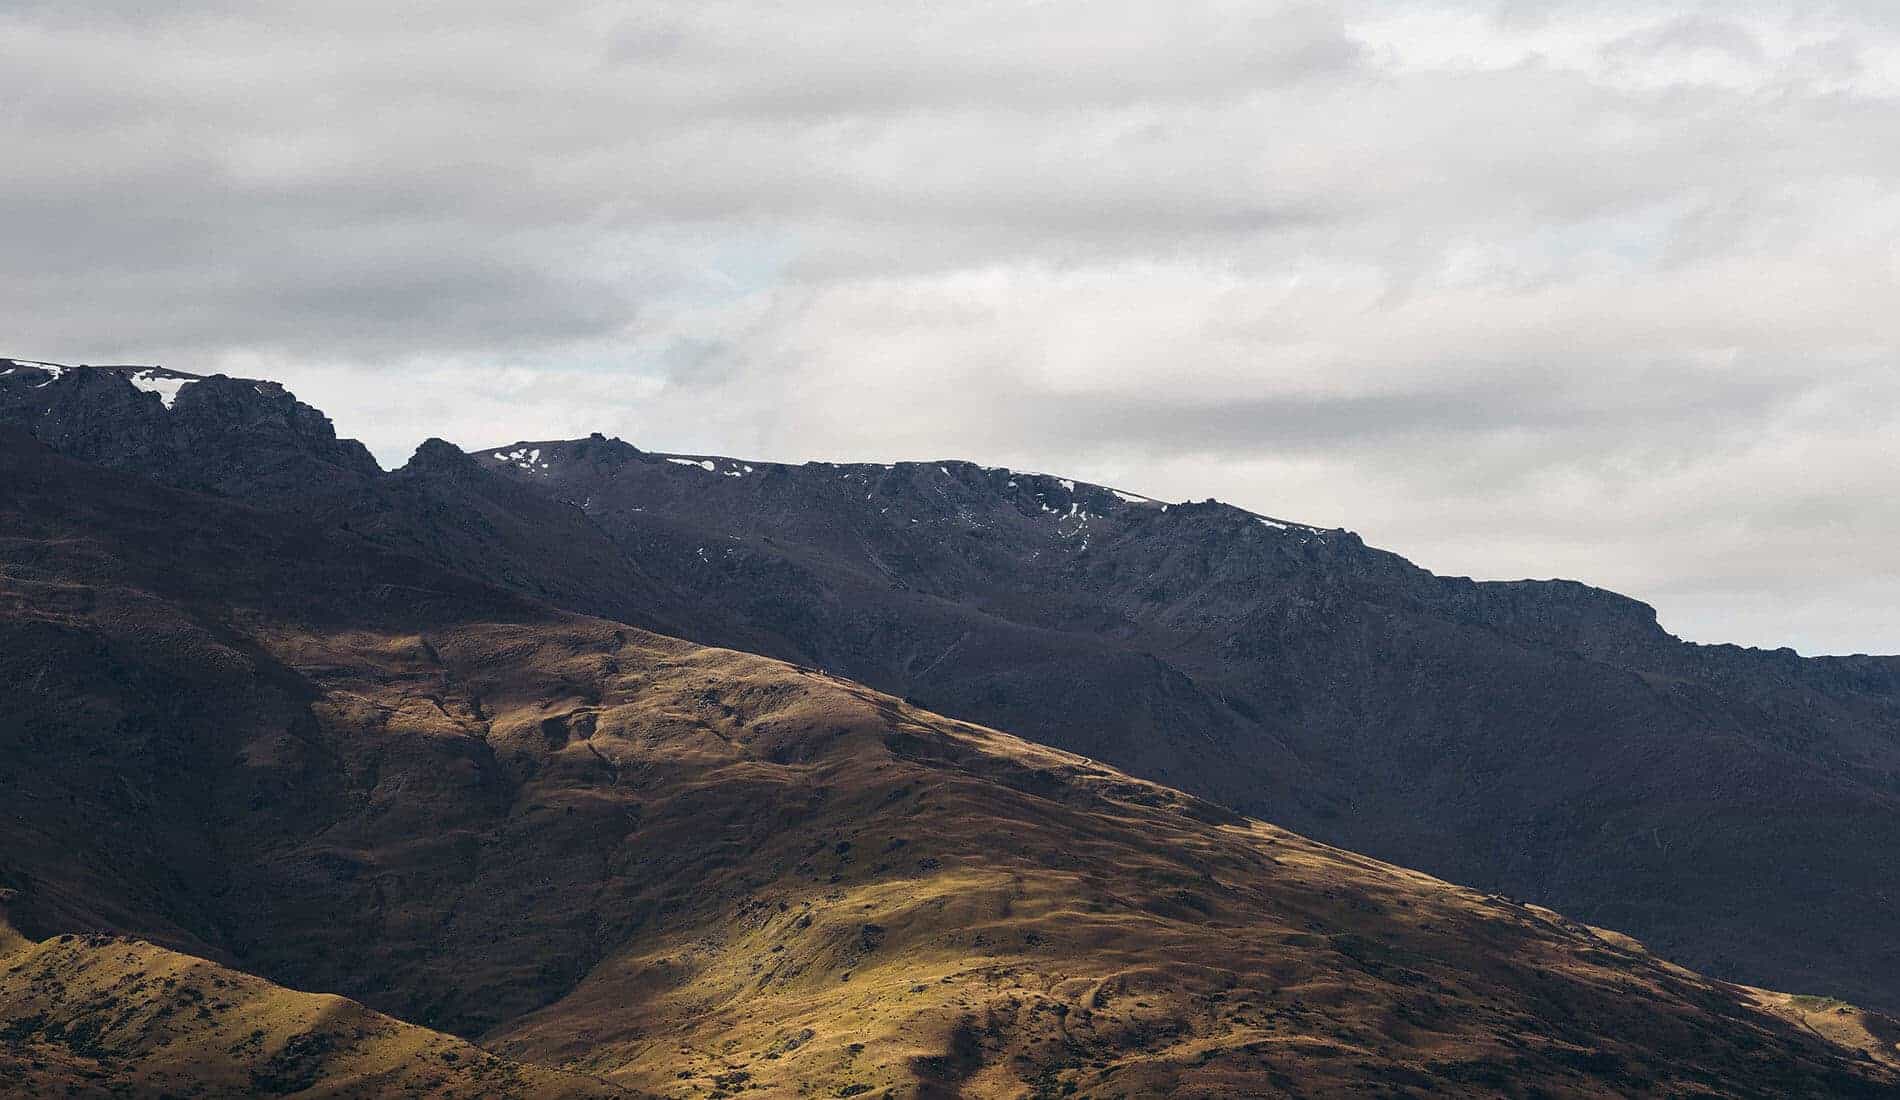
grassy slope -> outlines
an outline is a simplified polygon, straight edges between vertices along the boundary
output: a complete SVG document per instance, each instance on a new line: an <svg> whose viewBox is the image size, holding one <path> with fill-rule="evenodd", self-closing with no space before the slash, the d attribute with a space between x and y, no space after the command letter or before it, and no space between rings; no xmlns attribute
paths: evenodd
<svg viewBox="0 0 1900 1100"><path fill-rule="evenodd" d="M198 958L132 939L69 935L34 944L0 923L0 1077L8 1096L372 1097L546 1097L627 1096L627 1090L543 1067L514 1065L464 1041L391 1019L341 997L295 992Z"/></svg>
<svg viewBox="0 0 1900 1100"><path fill-rule="evenodd" d="M505 831L484 844L585 855L592 873L571 875L558 856L539 861L542 911L628 924L596 936L601 955L571 994L486 1036L509 1057L573 1065L670 1096L762 1089L801 1094L1225 1096L1273 1087L1320 1095L1391 1089L1491 1090L1532 1081L1552 1096L1712 1090L1725 1095L1877 1094L1894 1079L1844 1062L1840 1043L1755 1010L1751 994L1657 961L1631 940L1324 846L1044 747L920 711L863 687L748 655L698 648L587 619L473 626L423 637L268 635L264 644L289 666L308 670L339 703L325 720L345 727L365 705L413 724L417 736L452 736L475 711L499 760L535 760ZM458 954L466 983L510 984L508 967L481 976ZM497 850L498 892L521 879ZM409 793L427 801L426 775L408 772Z"/></svg>

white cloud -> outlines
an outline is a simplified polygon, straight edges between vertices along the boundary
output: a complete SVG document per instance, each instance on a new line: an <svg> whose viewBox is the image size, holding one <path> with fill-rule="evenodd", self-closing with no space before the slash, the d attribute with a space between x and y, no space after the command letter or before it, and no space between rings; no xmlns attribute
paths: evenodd
<svg viewBox="0 0 1900 1100"><path fill-rule="evenodd" d="M16 354L70 360L138 360L279 376L394 463L429 433L474 445L606 431L655 448L795 459L965 456L1092 477L1158 496L1230 499L1275 514L1349 526L1436 569L1487 576L1570 575L1650 599L1687 636L1824 650L1897 649L1894 478L1900 215L1900 15L1867 2L1107 3L508 4L250 6L204 2L12 6L0 16L0 141L16 153L0 180L0 321Z"/></svg>

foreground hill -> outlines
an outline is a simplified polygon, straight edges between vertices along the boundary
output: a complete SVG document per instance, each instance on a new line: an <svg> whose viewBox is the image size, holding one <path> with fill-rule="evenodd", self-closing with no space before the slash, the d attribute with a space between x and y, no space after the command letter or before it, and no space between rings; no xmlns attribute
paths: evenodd
<svg viewBox="0 0 1900 1100"><path fill-rule="evenodd" d="M582 1076L506 1062L472 1044L391 1019L340 997L293 992L217 964L126 938L66 935L31 945L0 923L0 1088L9 1097L193 1096L198 1098L275 1096L326 1097L405 1096L488 1098L627 1097L629 1092Z"/></svg>
<svg viewBox="0 0 1900 1100"><path fill-rule="evenodd" d="M1897 1089L1891 1023L1843 1006L1764 995L1672 967L1625 937L1331 848L1074 756L940 716L831 675L558 611L319 524L181 492L58 457L18 434L0 438L0 675L24 687L0 714L0 883L16 928L46 942L0 961L0 1049L53 1081L131 1083L164 1045L219 1082L256 1072L256 1055L204 1036L193 1012L172 1009L160 1037L138 1035L151 1006L143 993L110 1020L97 1013L71 1066L51 1056L70 1037L75 999L188 964L156 948L53 938L78 931L128 934L293 988L334 992L405 1020L478 1041L512 1061L564 1068L657 1095L911 1096L1381 1094L1877 1096ZM337 1071L370 1074L386 1055L366 1033ZM269 1052L318 1026L301 1018L266 1031ZM405 1031L387 1040L441 1052L436 1039ZM69 986L49 1002L42 973Z"/></svg>

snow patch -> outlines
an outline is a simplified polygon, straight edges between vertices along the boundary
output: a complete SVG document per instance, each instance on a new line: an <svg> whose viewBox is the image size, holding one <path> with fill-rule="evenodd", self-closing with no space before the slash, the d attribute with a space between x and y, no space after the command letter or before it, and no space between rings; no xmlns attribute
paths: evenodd
<svg viewBox="0 0 1900 1100"><path fill-rule="evenodd" d="M5 370L0 372L0 376L10 375L22 368L30 367L39 369L51 375L47 382L36 384L35 388L48 384L52 381L58 379L68 368L62 365L44 361L0 358L0 362L11 364Z"/></svg>
<svg viewBox="0 0 1900 1100"><path fill-rule="evenodd" d="M1255 517L1262 526L1277 530L1290 532L1298 536L1302 542L1317 538L1323 539L1330 533L1324 529L1301 523L1280 520L1270 517L1256 515Z"/></svg>
<svg viewBox="0 0 1900 1100"><path fill-rule="evenodd" d="M196 379L162 376L158 372L151 370L144 370L128 376L128 380L136 387L143 391L158 393L162 406L168 410L172 408L180 391L186 386L192 384Z"/></svg>
<svg viewBox="0 0 1900 1100"><path fill-rule="evenodd" d="M497 461L512 464L523 470L533 471L537 469L545 473L550 465L542 461L540 448L530 448L522 447L510 452L493 452L492 457Z"/></svg>
<svg viewBox="0 0 1900 1100"><path fill-rule="evenodd" d="M666 461L675 464L698 467L708 472L716 472L716 464L709 459L699 459L671 457Z"/></svg>

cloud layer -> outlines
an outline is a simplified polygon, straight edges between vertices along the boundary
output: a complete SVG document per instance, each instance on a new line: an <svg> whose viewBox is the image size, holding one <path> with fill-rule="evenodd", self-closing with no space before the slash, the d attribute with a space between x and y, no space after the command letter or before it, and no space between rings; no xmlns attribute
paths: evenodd
<svg viewBox="0 0 1900 1100"><path fill-rule="evenodd" d="M0 234L0 352L70 361L141 361L280 377L394 464L429 433L472 445L604 431L649 447L786 459L971 457L1349 527L1434 569L1488 577L1568 575L1648 598L1684 636L1831 652L1900 650L1896 440L1900 438L1900 18L1887 3L1650 2L945 3L290 3L258 9L225 1L69 5L27 1L0 10Z"/></svg>

